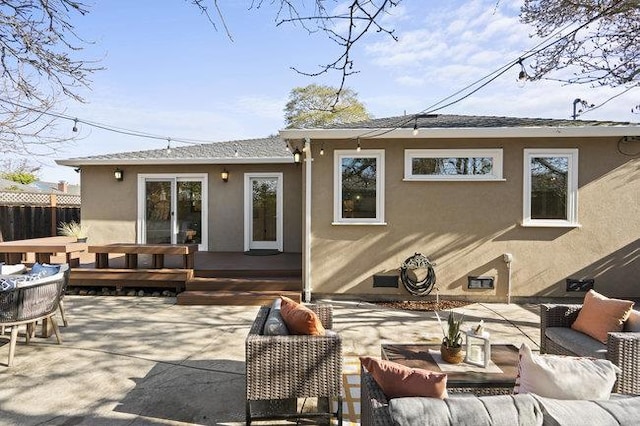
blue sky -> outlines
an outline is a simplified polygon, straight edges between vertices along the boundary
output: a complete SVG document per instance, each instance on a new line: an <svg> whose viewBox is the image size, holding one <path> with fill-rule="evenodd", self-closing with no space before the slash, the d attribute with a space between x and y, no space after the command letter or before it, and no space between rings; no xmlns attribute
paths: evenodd
<svg viewBox="0 0 640 426"><path fill-rule="evenodd" d="M340 76L334 73L314 79L298 74L290 66L312 72L335 57L340 49L321 34L309 34L299 26L275 26L275 11L268 1L261 9L249 9L251 1L219 0L220 5L233 39L229 40L220 28L216 32L198 10L185 1L112 0L94 3L88 16L74 18L77 31L83 38L92 41L82 54L83 58L98 60L105 69L94 74L90 90L81 91L87 104L68 102L60 106L60 111L78 118L170 137L220 141L268 136L283 128L283 109L292 88L313 83L338 85ZM399 42L377 33L366 37L354 51L355 66L360 72L346 82L376 118L418 112L521 55L538 42L530 38L531 28L518 22L520 1L496 0L453 1L439 0L424 1L406 0L383 19L388 26L395 29ZM582 98L599 105L621 89L568 86L555 82L528 82L522 89L515 83L519 69L515 68L473 96L440 112L451 114L520 116L555 118L570 118L574 98ZM161 148L167 142L135 138L103 131L80 124L79 139L62 146L54 157L46 158L40 173L41 180L79 182L79 177L71 168L56 166L52 160L117 152ZM632 106L639 103L638 91L631 91L581 118L640 122L639 116L630 112ZM72 123L62 123L56 129L60 132L71 132Z"/></svg>

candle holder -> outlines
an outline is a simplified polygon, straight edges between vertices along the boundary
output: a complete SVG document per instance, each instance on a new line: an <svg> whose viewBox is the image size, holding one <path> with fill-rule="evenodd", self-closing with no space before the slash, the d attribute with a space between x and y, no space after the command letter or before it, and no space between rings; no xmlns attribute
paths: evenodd
<svg viewBox="0 0 640 426"><path fill-rule="evenodd" d="M491 354L490 333L483 331L477 334L474 329L471 329L466 332L466 345L465 343L466 350L465 363L466 363L486 368L491 358Z"/></svg>

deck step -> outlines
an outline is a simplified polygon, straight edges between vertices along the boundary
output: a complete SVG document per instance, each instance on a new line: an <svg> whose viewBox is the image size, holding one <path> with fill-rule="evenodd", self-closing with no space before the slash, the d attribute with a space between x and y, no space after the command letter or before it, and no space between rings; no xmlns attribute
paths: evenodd
<svg viewBox="0 0 640 426"><path fill-rule="evenodd" d="M301 291L302 287L302 282L300 277L260 277L246 276L241 278L230 278L226 277L220 278L208 278L196 277L189 281L186 286L186 291L283 291Z"/></svg>
<svg viewBox="0 0 640 426"><path fill-rule="evenodd" d="M194 276L204 278L227 278L250 277L302 277L302 269L205 269L194 269Z"/></svg>
<svg viewBox="0 0 640 426"><path fill-rule="evenodd" d="M189 291L185 291L177 295L177 305L221 305L244 306L255 306L270 305L277 296L284 295L298 302L301 302L301 292L283 291Z"/></svg>

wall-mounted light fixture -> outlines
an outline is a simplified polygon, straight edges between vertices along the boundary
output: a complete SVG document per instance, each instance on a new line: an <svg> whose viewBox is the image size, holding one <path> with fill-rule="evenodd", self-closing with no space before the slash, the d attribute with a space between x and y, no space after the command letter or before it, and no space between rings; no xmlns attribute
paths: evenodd
<svg viewBox="0 0 640 426"><path fill-rule="evenodd" d="M229 171L227 169L223 169L220 176L224 183L228 182L229 178Z"/></svg>
<svg viewBox="0 0 640 426"><path fill-rule="evenodd" d="M124 173L122 169L116 168L114 171L114 177L116 181L123 181L124 175Z"/></svg>
<svg viewBox="0 0 640 426"><path fill-rule="evenodd" d="M295 164L300 164L302 161L302 153L297 146L293 153L293 159Z"/></svg>

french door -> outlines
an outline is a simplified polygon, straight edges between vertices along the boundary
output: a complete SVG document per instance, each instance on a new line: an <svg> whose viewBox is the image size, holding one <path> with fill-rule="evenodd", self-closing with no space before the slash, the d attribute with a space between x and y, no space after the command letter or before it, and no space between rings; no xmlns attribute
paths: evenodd
<svg viewBox="0 0 640 426"><path fill-rule="evenodd" d="M137 239L139 243L162 244L182 244L187 243L199 245L199 250L207 250L207 196L206 175L182 174L171 175L161 174L145 174L138 177L138 231Z"/></svg>
<svg viewBox="0 0 640 426"><path fill-rule="evenodd" d="M282 173L246 173L245 178L245 250L260 249L270 249L283 251L283 214Z"/></svg>

